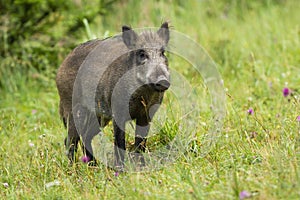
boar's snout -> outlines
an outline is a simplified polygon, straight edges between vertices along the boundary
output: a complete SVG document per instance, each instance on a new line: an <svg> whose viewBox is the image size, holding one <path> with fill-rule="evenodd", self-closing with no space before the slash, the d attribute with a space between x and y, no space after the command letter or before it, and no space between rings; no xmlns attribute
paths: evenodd
<svg viewBox="0 0 300 200"><path fill-rule="evenodd" d="M169 81L166 77L162 76L156 81L156 82L151 84L154 89L158 91L163 91L167 90L170 86L170 82Z"/></svg>

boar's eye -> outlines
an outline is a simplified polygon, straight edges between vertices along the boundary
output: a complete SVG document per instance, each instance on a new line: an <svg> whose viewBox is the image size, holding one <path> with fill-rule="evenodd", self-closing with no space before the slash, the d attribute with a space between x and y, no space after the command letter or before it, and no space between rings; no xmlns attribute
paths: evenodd
<svg viewBox="0 0 300 200"><path fill-rule="evenodd" d="M165 57L165 50L163 49L159 50L161 51L161 56L164 57Z"/></svg>
<svg viewBox="0 0 300 200"><path fill-rule="evenodd" d="M138 49L137 55L140 62L141 62L147 59L148 57L148 56L144 50L140 49L139 51Z"/></svg>

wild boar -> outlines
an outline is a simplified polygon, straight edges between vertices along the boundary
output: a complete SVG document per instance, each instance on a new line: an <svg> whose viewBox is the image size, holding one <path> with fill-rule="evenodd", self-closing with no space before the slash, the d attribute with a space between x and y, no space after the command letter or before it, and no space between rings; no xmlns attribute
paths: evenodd
<svg viewBox="0 0 300 200"><path fill-rule="evenodd" d="M85 43L75 48L66 58L58 70L56 81L57 86L60 97L60 114L66 127L68 128L68 136L65 140L69 160L73 162L78 143L82 137L84 148L84 153L88 156L91 161L95 161L91 144L92 138L100 131L99 127L104 127L112 119L114 135L115 167L122 171L124 164L124 155L126 150L125 143L125 123L130 120L135 120L136 124L134 148L136 152L145 152L146 142L151 120L157 110L163 99L164 93L170 86L170 75L168 65L168 60L165 54L165 50L168 44L170 36L169 28L169 24L165 21L157 31L144 31L138 34L128 26L123 26L121 35L101 40L93 40Z"/></svg>

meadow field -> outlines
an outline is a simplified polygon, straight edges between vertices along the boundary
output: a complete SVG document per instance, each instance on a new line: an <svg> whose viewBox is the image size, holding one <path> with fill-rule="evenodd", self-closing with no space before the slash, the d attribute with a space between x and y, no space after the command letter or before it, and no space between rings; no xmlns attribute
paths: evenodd
<svg viewBox="0 0 300 200"><path fill-rule="evenodd" d="M63 1L23 0L15 1L0 1L0 165L0 199L300 199L300 12L300 4L298 0L195 0L191 1L171 0L140 1L134 0L71 0ZM173 30L183 33L201 46L214 62L221 77L226 95L226 110L221 131L215 144L207 154L202 155L203 137L211 127L210 93L200 75L195 73L190 63L175 55L168 53L170 68L180 74L195 88L196 100L201 109L198 116L193 116L181 122L183 127L191 127L195 133L186 145L185 151L173 162L153 171L118 173L100 163L96 166L89 166L81 161L82 152L78 151L78 162L71 166L65 153L64 138L68 135L58 113L59 98L55 82L56 71L64 59L75 46L91 39L112 36L120 32L122 25L127 24L134 28L159 27L163 21L169 21ZM187 99L175 99L168 93L163 105L163 112L157 114L158 119L165 111L171 115L149 142L149 149L154 151L157 146L164 146L180 133L177 122L184 118L183 114L176 110L181 102L191 104ZM112 135L110 125L106 131ZM126 138L131 143L132 137Z"/></svg>

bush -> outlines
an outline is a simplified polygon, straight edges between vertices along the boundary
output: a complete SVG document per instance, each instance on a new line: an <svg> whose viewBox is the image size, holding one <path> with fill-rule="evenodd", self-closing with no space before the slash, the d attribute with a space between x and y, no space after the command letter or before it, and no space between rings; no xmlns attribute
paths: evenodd
<svg viewBox="0 0 300 200"><path fill-rule="evenodd" d="M52 77L54 72L61 62L63 58L67 53L75 44L75 40L79 38L83 31L84 27L82 20L85 19L91 23L99 15L103 16L111 9L111 5L117 0L96 0L92 1L84 0L50 0L46 1L42 0L0 0L1 14L0 19L0 31L1 35L0 42L1 46L0 51L0 58L2 61L0 64L0 78L0 88L17 88L19 82L23 81L14 80L13 74L22 72L22 79L28 79L30 70L32 73L49 72ZM13 79L9 82L7 78ZM13 87L9 84L15 85Z"/></svg>

